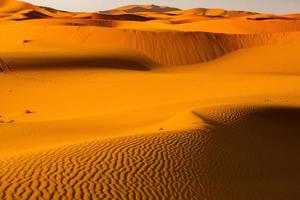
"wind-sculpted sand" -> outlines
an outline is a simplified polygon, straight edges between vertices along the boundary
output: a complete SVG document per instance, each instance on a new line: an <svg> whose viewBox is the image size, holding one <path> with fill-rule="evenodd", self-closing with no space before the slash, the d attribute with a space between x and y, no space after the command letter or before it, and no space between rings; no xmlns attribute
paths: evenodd
<svg viewBox="0 0 300 200"><path fill-rule="evenodd" d="M197 116L202 117L207 123L207 128L195 130L158 133L153 134L118 138L66 146L2 160L0 173L1 181L0 191L2 199L20 199L37 198L56 199L60 198L75 199L213 199L293 199L299 195L299 183L300 177L298 170L300 166L300 160L297 155L299 151L299 136L296 131L300 128L297 120L300 116L300 109L285 107L253 107L249 108L217 107L201 113L201 109L193 111Z"/></svg>
<svg viewBox="0 0 300 200"><path fill-rule="evenodd" d="M250 199L294 200L300 196L300 160L298 155L300 151L299 129L300 109L300 62L297 55L300 50L300 25L299 14L276 15L250 12L200 8L185 10L164 6L148 5L131 5L110 10L91 13L81 12L68 12L11 0L0 1L0 199L204 199Z"/></svg>
<svg viewBox="0 0 300 200"><path fill-rule="evenodd" d="M0 48L0 55L9 62L13 63L16 67L27 64L27 67L39 64L38 66L57 65L75 65L74 62L80 65L85 62L89 65L101 65L101 62L106 64L105 60L116 57L117 60L123 59L124 63L132 62L133 63L140 62L135 59L141 57L148 58L151 62L166 65L185 65L206 62L225 55L237 50L245 48L267 45L284 44L300 44L300 36L299 32L284 33L254 34L243 35L196 32L144 31L111 29L92 27L52 26L30 26L6 25L0 28L1 43L7 43L7 49ZM14 40L10 41L6 41L4 36L9 34ZM64 34L57 38L52 36L60 32ZM18 27L21 33L13 31ZM116 66L121 64L116 60ZM76 46L78 41L82 42Z"/></svg>

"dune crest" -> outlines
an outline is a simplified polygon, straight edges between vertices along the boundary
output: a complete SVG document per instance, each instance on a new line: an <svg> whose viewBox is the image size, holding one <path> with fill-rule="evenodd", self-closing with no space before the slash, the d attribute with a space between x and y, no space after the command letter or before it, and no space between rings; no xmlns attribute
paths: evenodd
<svg viewBox="0 0 300 200"><path fill-rule="evenodd" d="M279 15L220 9L196 8L185 10L165 6L147 5L130 5L106 11L92 12L69 12L12 0L0 0L0 199L204 199L228 199L232 200L251 199L293 200L300 196L300 161L299 157L300 147L299 133L300 105L300 19L299 14Z"/></svg>
<svg viewBox="0 0 300 200"><path fill-rule="evenodd" d="M293 184L299 180L298 170L300 161L297 157L297 149L299 149L299 139L295 131L300 129L296 119L300 117L300 112L298 108L273 107L254 107L250 109L223 107L221 112L214 109L229 123L223 124L210 120L198 110L197 115L202 116L211 126L211 130L204 131L198 130L191 131L138 136L73 145L4 160L0 162L1 169L0 171L2 184L0 188L2 198L26 198L31 197L80 199L101 198L160 198L164 199L192 197L196 199L203 198L216 199L229 196L234 199L263 197L275 199L292 198L297 192L297 185ZM51 180L48 184L44 184L44 179ZM240 180L252 180L241 182ZM240 114L245 116L240 118Z"/></svg>
<svg viewBox="0 0 300 200"><path fill-rule="evenodd" d="M38 56L35 52L45 51L49 53L49 50L43 50L43 45L46 43L50 45L54 43L68 53L73 48L77 41L82 41L80 45L84 48L88 46L96 52L106 52L105 47L116 55L120 54L122 49L126 49L133 54L139 54L153 61L162 65L183 65L201 63L210 61L240 49L268 45L293 44L298 44L300 41L300 32L263 34L225 34L197 32L176 32L168 31L158 32L154 31L126 30L89 27L81 27L78 32L78 26L29 26L17 27L22 30L21 34L13 32L17 25L10 25L0 30L0 37L9 34L15 39L11 41L5 41L4 37L0 38L1 43L7 43L7 47L2 52L10 48L14 48L16 52L20 49L21 52L12 55L7 53L0 53L1 57L16 63L22 58L22 54L27 54L28 58L32 58L30 62L35 62ZM58 32L62 32L67 33L57 38L49 37ZM49 63L56 61L51 59L51 51L50 50L49 57ZM29 39L33 42L25 44L24 42ZM59 50L56 57L60 56ZM68 34L73 34L70 38ZM118 40L113 39L118 36ZM102 37L98 37L101 33ZM16 50L15 47L20 47ZM192 52L188 54L185 52Z"/></svg>
<svg viewBox="0 0 300 200"><path fill-rule="evenodd" d="M0 3L0 13L15 13L21 11L21 10L37 8L35 6L29 3L27 3L15 0L2 0Z"/></svg>
<svg viewBox="0 0 300 200"><path fill-rule="evenodd" d="M106 11L101 11L104 13L131 13L148 12L166 12L179 10L178 8L174 8L165 6L151 5L127 5L129 6L125 6Z"/></svg>

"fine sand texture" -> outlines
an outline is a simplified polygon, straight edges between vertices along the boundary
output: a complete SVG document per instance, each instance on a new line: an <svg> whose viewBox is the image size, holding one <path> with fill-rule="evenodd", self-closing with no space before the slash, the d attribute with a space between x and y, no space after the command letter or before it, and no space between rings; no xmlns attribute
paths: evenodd
<svg viewBox="0 0 300 200"><path fill-rule="evenodd" d="M294 200L300 198L300 59L300 14L279 15L219 9L196 8L185 10L164 6L148 5L130 5L110 10L91 13L83 12L69 12L34 5L14 0L0 0L0 199L143 199L258 200Z"/></svg>

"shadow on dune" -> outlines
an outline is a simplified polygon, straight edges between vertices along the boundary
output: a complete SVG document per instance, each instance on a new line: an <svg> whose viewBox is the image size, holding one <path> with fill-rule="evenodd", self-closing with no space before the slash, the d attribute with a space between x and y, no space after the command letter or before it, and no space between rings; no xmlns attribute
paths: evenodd
<svg viewBox="0 0 300 200"><path fill-rule="evenodd" d="M24 13L23 12L23 16L27 17L26 18L20 19L14 19L15 21L19 21L33 19L40 19L47 18L51 18L51 16L49 16L41 12L34 10L30 10L28 11Z"/></svg>
<svg viewBox="0 0 300 200"><path fill-rule="evenodd" d="M78 195L84 199L131 199L136 196L140 199L168 199L251 200L294 200L300 196L300 172L300 160L299 153L300 145L299 130L300 108L285 108L273 107L275 108L236 109L226 113L217 110L221 118L227 118L224 123L215 120L200 112L195 112L198 116L206 120L211 126L211 130L192 130L130 136L70 145L18 157L11 159L0 161L0 179L3 184L0 185L0 199L6 199L11 196L21 199L28 199L29 191L39 191L38 195L47 199L49 194L58 198L75 199ZM62 192L58 192L57 188L61 188ZM45 185L41 188L37 186Z"/></svg>
<svg viewBox="0 0 300 200"><path fill-rule="evenodd" d="M238 110L235 114L244 116L239 116L236 120L228 121L228 123L220 123L202 116L213 128L210 134L210 143L207 147L205 156L207 161L204 173L207 177L208 184L207 189L211 192L215 194L216 199L294 199L300 196L300 155L300 108L270 107L272 108L258 108L242 114L243 110Z"/></svg>
<svg viewBox="0 0 300 200"><path fill-rule="evenodd" d="M148 21L153 20L156 18L147 17L131 14L121 14L117 15L101 14L93 14L89 17L92 19L96 19L111 20L116 20L133 21Z"/></svg>
<svg viewBox="0 0 300 200"><path fill-rule="evenodd" d="M151 69L151 65L152 66L156 64L150 60L146 58L121 57L113 56L99 55L92 56L53 56L21 58L13 58L7 59L11 66L13 70L49 70L54 69L52 70L67 69L78 69L93 68L95 69L100 68L125 69L143 71L147 71Z"/></svg>

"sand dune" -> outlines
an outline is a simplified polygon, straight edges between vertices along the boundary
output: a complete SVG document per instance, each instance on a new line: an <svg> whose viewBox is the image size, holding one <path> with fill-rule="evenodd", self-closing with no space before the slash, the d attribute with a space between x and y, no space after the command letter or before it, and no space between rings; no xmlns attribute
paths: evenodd
<svg viewBox="0 0 300 200"><path fill-rule="evenodd" d="M205 136L201 136L196 132L182 134L159 134L151 136L139 136L131 138L123 138L112 140L75 145L21 157L1 162L1 169L8 169L13 170L5 173L5 170L0 170L2 180L7 184L1 184L1 198L26 198L30 197L57 198L65 197L69 199L112 198L182 198L194 196L196 198L201 196L196 194L200 185L195 178L200 175L194 169L189 167L193 160L189 153L195 152L201 150L201 146L197 145L197 141L205 140ZM46 185L42 179L50 180ZM8 177L21 177L11 179ZM60 155L57 161L57 155Z"/></svg>
<svg viewBox="0 0 300 200"><path fill-rule="evenodd" d="M213 109L218 117L207 117L199 111L194 111L197 115L202 117L212 128L208 130L197 130L185 132L169 133L129 137L72 145L13 158L2 160L0 173L2 183L0 189L2 198L27 198L31 197L80 199L101 198L159 198L168 199L172 198L213 199L225 198L236 199L249 199L264 198L281 199L286 198L291 199L299 194L296 182L300 179L298 171L300 161L297 157L299 146L299 137L296 133L299 127L296 119L300 117L300 112L298 108L273 107L234 108Z"/></svg>
<svg viewBox="0 0 300 200"><path fill-rule="evenodd" d="M97 19L112 20L117 20L134 21L146 21L153 20L154 18L139 16L140 15L128 14L113 15L103 14L94 14L90 17L93 19Z"/></svg>
<svg viewBox="0 0 300 200"><path fill-rule="evenodd" d="M55 44L54 47L69 50L80 46L92 48L95 51L103 51L103 49L108 49L116 54L120 54L120 49L126 49L133 54L137 53L152 60L155 63L166 65L180 65L200 63L209 61L225 55L239 49L266 45L285 44L285 43L298 44L300 40L299 32L263 34L224 34L197 32L182 32L164 31L160 32L154 31L145 31L112 29L93 27L87 27L69 26L20 26L16 24L0 27L0 35L5 35L9 34L14 39L7 42L3 36L0 40L1 43L7 43L4 49L0 50L0 56L13 65L14 60L18 60L17 56L22 56L21 53L10 55L1 52L19 51L23 52L27 51L33 55L27 58L32 58L30 62L34 62L34 51L39 51L43 50L44 45L48 44L49 48ZM61 32L65 33L58 38L52 36ZM15 33L14 30L17 26L21 33ZM30 43L24 44L25 40L30 40ZM74 46L78 41L81 41L80 45ZM52 63L51 58L48 63ZM117 36L118 40L114 40ZM187 54L186 52L192 52Z"/></svg>
<svg viewBox="0 0 300 200"><path fill-rule="evenodd" d="M234 73L257 74L271 74L294 75L299 75L300 73L299 62L297 58L297 53L300 49L299 44L283 44L279 45L274 45L257 47L242 49L226 55L207 63L173 67L175 66L158 68L155 70L160 71L180 73L186 72L207 73ZM288 59L291 62L287 62Z"/></svg>
<svg viewBox="0 0 300 200"><path fill-rule="evenodd" d="M197 8L184 10L164 6L148 5L131 5L110 10L91 13L83 12L68 12L11 0L4 0L0 5L0 199L7 199L238 199L268 199L277 200L296 199L300 194L299 154L300 80L300 62L297 55L300 50L300 22L298 14L280 15L218 9Z"/></svg>
<svg viewBox="0 0 300 200"><path fill-rule="evenodd" d="M31 4L23 2L12 0L4 0L0 5L0 13L4 13L5 15L3 19L2 17L2 21L11 20L26 20L33 19L46 18L53 17L53 13L41 7L35 6Z"/></svg>
<svg viewBox="0 0 300 200"><path fill-rule="evenodd" d="M300 14L286 14L288 15L283 15L283 16L296 19L300 19Z"/></svg>
<svg viewBox="0 0 300 200"><path fill-rule="evenodd" d="M24 19L34 19L45 18L49 18L50 16L40 11L34 10L25 10L21 11L17 14L20 14L24 16Z"/></svg>
<svg viewBox="0 0 300 200"><path fill-rule="evenodd" d="M276 20L276 19L279 20L277 19L282 20L293 20L293 18L290 18L286 16L280 16L269 14L259 14L257 15L253 15L249 16L248 15L246 19L251 20Z"/></svg>
<svg viewBox="0 0 300 200"><path fill-rule="evenodd" d="M37 7L31 4L14 0L2 0L0 4L0 12L3 13L15 13L25 9L30 9L35 8Z"/></svg>
<svg viewBox="0 0 300 200"><path fill-rule="evenodd" d="M130 6L126 6L120 7L112 10L104 11L101 12L105 13L131 13L148 12L166 12L178 10L180 9L165 6L149 5L128 5Z"/></svg>
<svg viewBox="0 0 300 200"><path fill-rule="evenodd" d="M257 13L245 11L240 11L226 10L218 8L213 9L205 8L193 8L191 9L183 10L171 11L167 12L176 15L174 16L187 15L191 16L194 15L201 15L209 17L239 17L253 14L257 14Z"/></svg>
<svg viewBox="0 0 300 200"><path fill-rule="evenodd" d="M210 9L205 12L205 16L212 17L223 17L226 13L226 11L222 9Z"/></svg>
<svg viewBox="0 0 300 200"><path fill-rule="evenodd" d="M40 70L59 69L71 69L82 68L82 65L86 65L89 69L96 68L100 69L104 67L107 68L123 69L140 70L149 70L155 67L157 64L143 55L136 53L117 53L117 51L96 51L96 50L92 53L79 50L75 53L70 48L63 51L43 51L39 50L28 52L20 52L16 55L15 53L10 53L2 54L2 57L5 61L3 65L3 70L8 67L12 70L20 71L27 70L32 70L36 69ZM30 43L34 41L28 40L27 42ZM125 52L127 49L124 49Z"/></svg>

